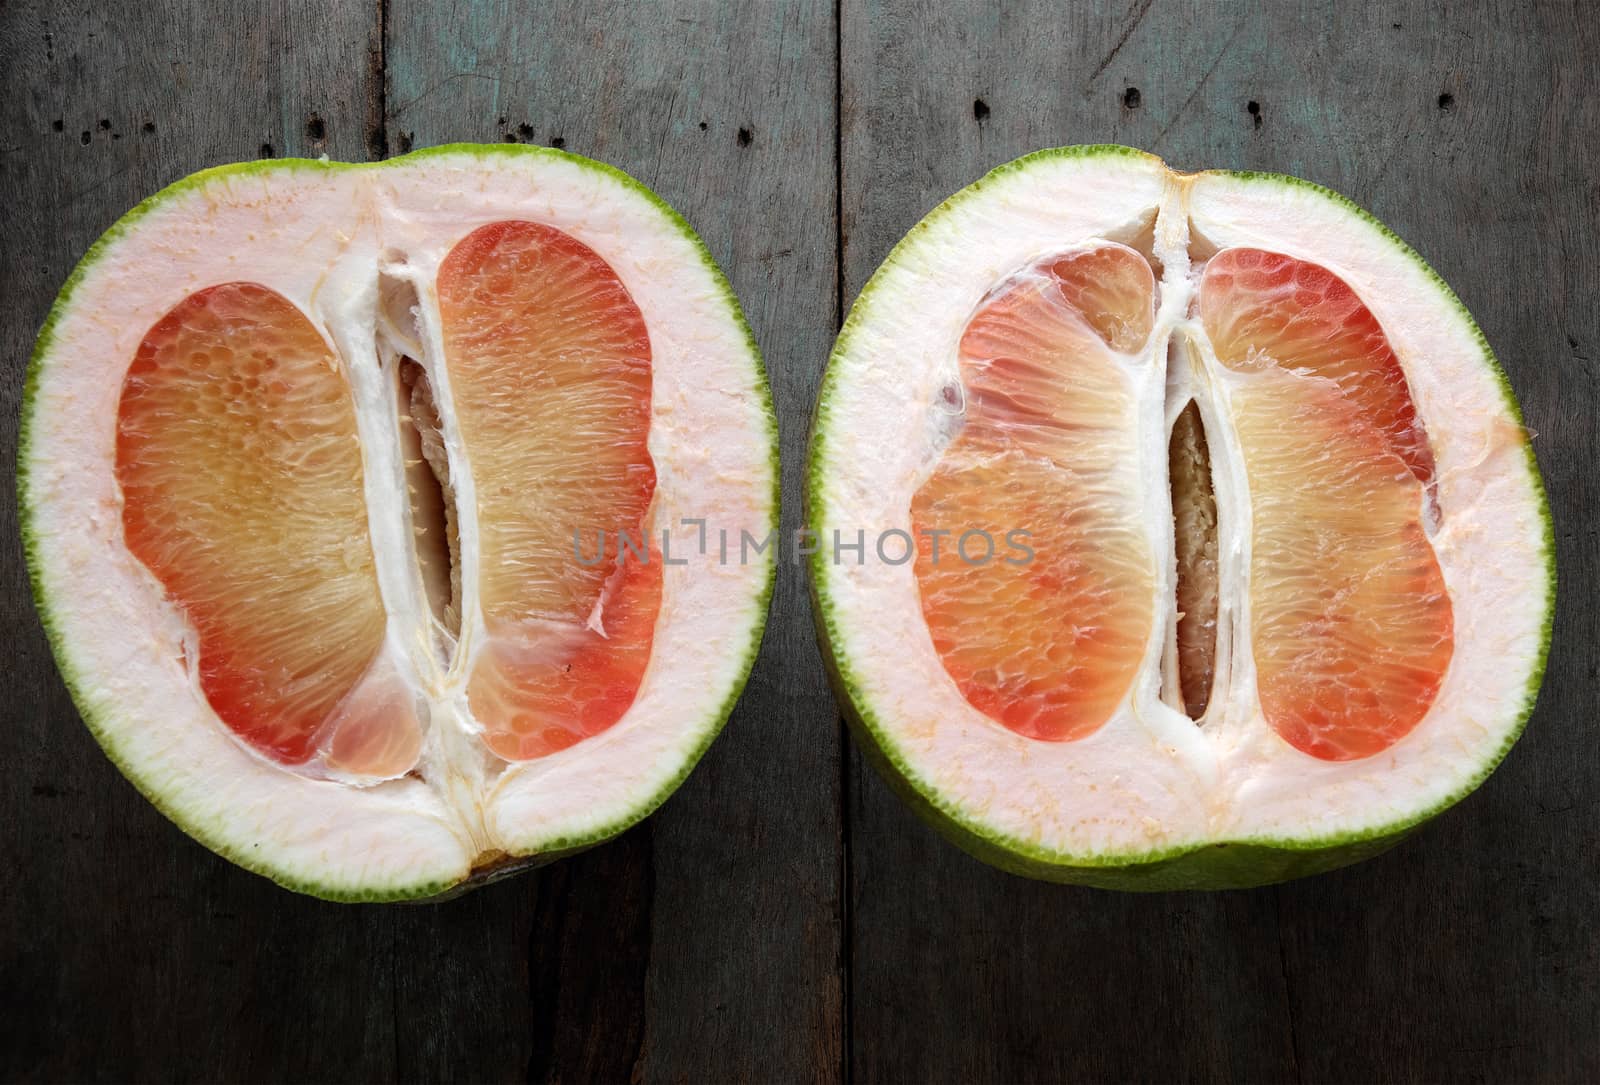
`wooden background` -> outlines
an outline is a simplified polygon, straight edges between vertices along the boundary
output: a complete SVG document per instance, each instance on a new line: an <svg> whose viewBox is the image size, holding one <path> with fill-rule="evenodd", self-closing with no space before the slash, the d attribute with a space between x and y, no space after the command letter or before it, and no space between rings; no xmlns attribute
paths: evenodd
<svg viewBox="0 0 1600 1085"><path fill-rule="evenodd" d="M1365 866L1272 890L1138 897L1036 884L990 870L937 839L863 765L841 730L814 645L801 570L783 569L761 660L726 734L660 815L608 846L438 907L340 907L294 896L221 861L179 833L120 778L76 719L31 609L8 485L0 519L0 589L7 641L0 754L0 1072L6 1079L756 1081L1272 1080L1600 1080L1600 742L1596 738L1596 359L1599 355L1600 21L1583 5L1151 1L1068 5L782 0L725 3L291 2L7 0L0 8L3 473L11 473L25 356L52 297L85 247L133 203L193 169L267 154L366 159L451 140L542 142L608 160L645 182L688 216L730 276L764 351L781 415L787 525L795 524L807 414L841 313L894 241L938 201L993 166L1040 146L1113 140L1151 149L1179 167L1227 166L1295 172L1350 194L1411 241L1460 292L1498 351L1525 406L1554 504L1563 581L1550 669L1529 734L1481 791L1412 841Z"/></svg>

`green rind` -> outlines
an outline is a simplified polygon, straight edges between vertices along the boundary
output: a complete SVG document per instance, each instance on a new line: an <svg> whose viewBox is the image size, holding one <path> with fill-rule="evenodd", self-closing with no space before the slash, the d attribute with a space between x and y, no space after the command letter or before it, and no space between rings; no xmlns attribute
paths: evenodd
<svg viewBox="0 0 1600 1085"><path fill-rule="evenodd" d="M729 282L702 239L682 215L648 187L615 166L564 151L530 145L453 143L422 149L381 162L346 163L306 159L280 159L234 163L198 171L146 198L111 226L84 254L59 292L41 328L26 373L18 451L19 522L34 603L65 684L88 729L117 768L151 804L189 836L231 862L297 892L339 903L371 903L444 899L493 878L478 879L472 871L464 879L352 888L322 884L255 859L246 850L227 844L212 825L203 824L171 806L120 750L107 721L112 712L90 702L82 675L74 667L42 580L40 546L32 525L34 504L30 491L31 448L39 378L49 356L58 323L69 310L74 292L102 255L148 213L175 198L218 180L281 172L385 169L398 163L462 154L481 158L539 156L562 159L612 179L649 202L697 252L741 333L754 368L767 435L772 488L770 530L777 531L779 511L778 429L771 390L758 345ZM766 581L757 601L760 615L728 695L672 779L609 822L591 832L548 839L516 857L532 860L516 869L539 866L612 839L653 813L678 789L725 726L743 690L759 652L776 577L776 560L768 557Z"/></svg>
<svg viewBox="0 0 1600 1085"><path fill-rule="evenodd" d="M1131 891L1246 888L1332 870L1384 852L1475 790L1495 769L1521 735L1534 708L1548 658L1553 625L1556 582L1554 527L1545 489L1531 443L1523 439L1526 464L1543 523L1542 556L1548 573L1539 648L1514 725L1502 745L1485 760L1480 772L1450 796L1414 816L1369 829L1305 839L1251 837L1164 850L1097 855L1076 854L1044 848L977 822L945 797L906 762L860 690L861 684L834 648L840 641L835 610L829 597L824 547L809 555L809 568L814 617L826 669L862 753L902 798L939 833L976 858L1009 872L1044 880ZM838 365L870 309L874 292L887 271L903 260L917 235L1002 176L1050 159L1124 156L1160 162L1146 152L1119 145L1083 145L1040 150L1003 164L936 206L897 243L857 296L830 354L813 417L805 490L805 520L810 531L820 533L819 513L827 491L823 463L827 447L830 398L836 393ZM1470 312L1433 268L1393 231L1348 198L1315 183L1285 175L1242 171L1209 171L1241 181L1298 186L1330 200L1371 227L1420 267L1469 327L1501 389L1504 404L1520 426L1524 420L1510 381Z"/></svg>

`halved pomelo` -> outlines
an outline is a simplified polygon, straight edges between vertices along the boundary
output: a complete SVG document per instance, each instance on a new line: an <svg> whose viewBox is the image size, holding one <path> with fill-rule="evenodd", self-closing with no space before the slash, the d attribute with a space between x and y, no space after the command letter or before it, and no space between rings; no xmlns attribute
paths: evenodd
<svg viewBox="0 0 1600 1085"><path fill-rule="evenodd" d="M1083 147L1041 152L1000 168L935 209L889 256L856 301L832 355L819 400L806 486L817 622L836 685L869 756L934 825L978 857L1031 876L1130 889L1247 886L1332 868L1374 853L1473 790L1506 753L1530 713L1544 665L1555 586L1549 515L1528 435L1505 377L1463 305L1412 250L1348 200L1295 178L1224 172L1181 174L1127 147Z"/></svg>
<svg viewBox="0 0 1600 1085"><path fill-rule="evenodd" d="M26 540L38 607L82 716L122 771L181 827L226 857L291 887L340 900L424 897L609 838L649 813L681 781L725 720L755 657L774 571L773 549L705 547L702 531L766 541L775 528L775 426L760 358L724 279L685 222L630 177L594 162L545 149L451 146L365 167L291 160L223 167L184 179L133 210L89 251L51 311L30 370L20 471Z"/></svg>

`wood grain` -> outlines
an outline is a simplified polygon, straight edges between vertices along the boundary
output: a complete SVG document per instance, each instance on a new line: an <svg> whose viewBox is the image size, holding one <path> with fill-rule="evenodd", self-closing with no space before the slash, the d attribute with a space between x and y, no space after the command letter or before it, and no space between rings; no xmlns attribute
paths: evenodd
<svg viewBox="0 0 1600 1085"><path fill-rule="evenodd" d="M784 569L760 676L707 762L659 816L612 845L434 908L345 908L291 896L211 855L172 827L116 774L76 718L31 611L7 488L4 584L15 680L0 741L11 772L0 839L9 870L30 872L0 906L7 996L0 1076L44 1079L419 1080L834 1079L842 1066L838 727L812 641L798 569ZM106 9L6 6L0 32L6 66L5 177L15 204L1 227L11 314L4 327L8 471L26 356L51 298L91 240L141 198L198 167L261 155L305 154L356 160L434 142L535 138L610 160L645 180L694 221L743 296L773 371L789 463L796 463L820 362L835 324L832 8L798 4L736 12L685 5L666 24L630 6L473 9L368 2L212 9L204 3Z"/></svg>
<svg viewBox="0 0 1600 1085"><path fill-rule="evenodd" d="M1523 401L1555 505L1563 583L1549 676L1528 736L1480 793L1393 853L1345 872L1262 892L1141 898L1042 886L994 872L941 842L853 758L850 822L853 932L852 1069L859 1080L1593 1080L1600 1072L1593 923L1600 901L1592 829L1600 758L1593 740L1595 655L1593 494L1595 291L1596 102L1574 74L1597 57L1594 23L1578 6L1263 4L1192 3L923 5L845 0L842 27L844 289L852 298L897 238L940 199L1002 162L1039 147L1108 141L1144 146L1180 168L1231 167L1293 172L1350 194L1419 248L1477 314Z"/></svg>
<svg viewBox="0 0 1600 1085"><path fill-rule="evenodd" d="M8 657L0 752L7 783L0 790L0 859L9 879L0 907L4 1007L0 1015L0 1075L45 1080L332 1078L395 1073L394 950L399 913L335 908L293 896L218 859L176 830L115 771L79 721L56 673L29 599L8 486L0 556ZM96 237L137 201L195 169L270 152L364 156L363 119L374 85L375 10L361 4L244 6L18 3L0 9L0 71L7 106L0 123L6 214L0 217L0 256L7 307L0 331L4 362L5 475L12 476L22 374L34 334L72 265Z"/></svg>
<svg viewBox="0 0 1600 1085"><path fill-rule="evenodd" d="M627 864L605 849L535 876L531 1077L550 1080L832 1080L842 1068L840 744L835 713L812 636L802 571L788 562L781 567L763 652L739 708L693 778L644 828ZM387 65L391 147L399 149L461 139L544 143L613 163L647 184L687 217L731 279L766 358L781 424L785 530L798 526L801 453L818 374L835 326L833 10L827 3L683 4L670 8L628 2L531 8L520 4L439 4L390 0ZM616 955L633 960L634 971L610 985L595 982Z"/></svg>
<svg viewBox="0 0 1600 1085"><path fill-rule="evenodd" d="M1181 166L1290 171L1347 192L1417 246L1474 310L1521 395L1556 511L1562 590L1549 677L1526 739L1478 794L1392 853L1351 870L1267 891L1138 897L1032 884L971 861L920 824L842 742L813 641L801 569L784 565L762 656L741 706L701 767L655 817L612 844L436 907L338 907L287 894L192 844L121 779L77 720L31 609L9 487L0 503L0 587L10 660L0 733L0 861L12 878L0 901L0 1079L533 1081L1600 1080L1600 853L1593 828L1600 790L1595 530L1600 270L1600 98L1589 91L1600 35L1582 3L1367 6L1331 2L915 3L884 0L517 4L507 0L298 0L270 5L23 3L0 6L0 177L11 200L0 224L3 468L13 470L24 361L51 298L91 240L143 196L199 167L270 153L361 159L457 139L556 144L625 168L686 214L731 278L765 354L781 419L786 529L796 526L808 412L840 310L901 235L937 202L994 166L1038 147L1109 140L1147 147Z"/></svg>

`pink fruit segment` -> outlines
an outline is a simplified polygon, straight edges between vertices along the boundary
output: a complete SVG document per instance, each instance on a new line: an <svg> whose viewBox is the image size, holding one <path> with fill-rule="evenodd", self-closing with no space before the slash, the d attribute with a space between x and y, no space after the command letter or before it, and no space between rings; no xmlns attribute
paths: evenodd
<svg viewBox="0 0 1600 1085"><path fill-rule="evenodd" d="M1346 282L1318 264L1256 249L1234 248L1220 251L1206 266L1199 297L1200 314L1218 357L1233 367L1272 365L1333 383L1366 425L1378 431L1417 479L1427 486L1434 481L1434 460L1399 361L1377 319Z"/></svg>
<svg viewBox="0 0 1600 1085"><path fill-rule="evenodd" d="M1397 357L1374 316L1347 285L1325 268L1286 256L1244 248L1219 252L1206 268L1200 287L1199 313L1218 358L1237 373L1233 396L1234 423L1245 460L1252 504L1251 625L1260 702L1269 724L1293 747L1323 760L1353 760L1384 751L1416 727L1436 698L1453 652L1453 613L1442 572L1423 526L1435 464Z"/></svg>
<svg viewBox="0 0 1600 1085"><path fill-rule="evenodd" d="M612 726L633 703L648 664L662 588L659 556L642 562L618 544L622 535L644 547L656 475L647 444L651 414L651 346L642 314L613 269L594 251L558 229L514 220L483 226L457 244L441 265L437 285L452 402L475 482L479 539L478 597L489 639L478 647L469 684L469 703L491 749L510 760L532 759L560 750ZM604 533L605 559L587 565Z"/></svg>
<svg viewBox="0 0 1600 1085"><path fill-rule="evenodd" d="M915 569L925 618L942 663L968 702L1004 726L1029 738L1051 741L1077 740L1099 730L1128 692L1152 634L1154 573L1139 493L1137 421L1127 362L1116 353L1137 350L1149 336L1154 320L1154 281L1150 266L1136 251L1108 244L1040 264L987 298L969 323L960 341L960 369L966 405L965 424L912 501L911 516L918 544ZM997 541L992 559L974 565L963 558L961 535L982 531ZM1031 561L1004 545L1012 531L1026 532ZM981 557L985 544L974 534L964 550L967 558Z"/></svg>
<svg viewBox="0 0 1600 1085"><path fill-rule="evenodd" d="M346 380L332 350L309 320L286 299L266 287L240 281L195 292L157 322L145 336L125 377L118 415L116 472L123 494L123 528L128 548L154 575L196 632L200 686L215 712L231 729L264 754L286 764L304 764L326 746L339 746L338 766L354 773L394 774L409 768L419 749L420 729L408 700L377 716L368 700L389 698L386 681L364 681L382 646L386 623L369 540L355 412Z"/></svg>

